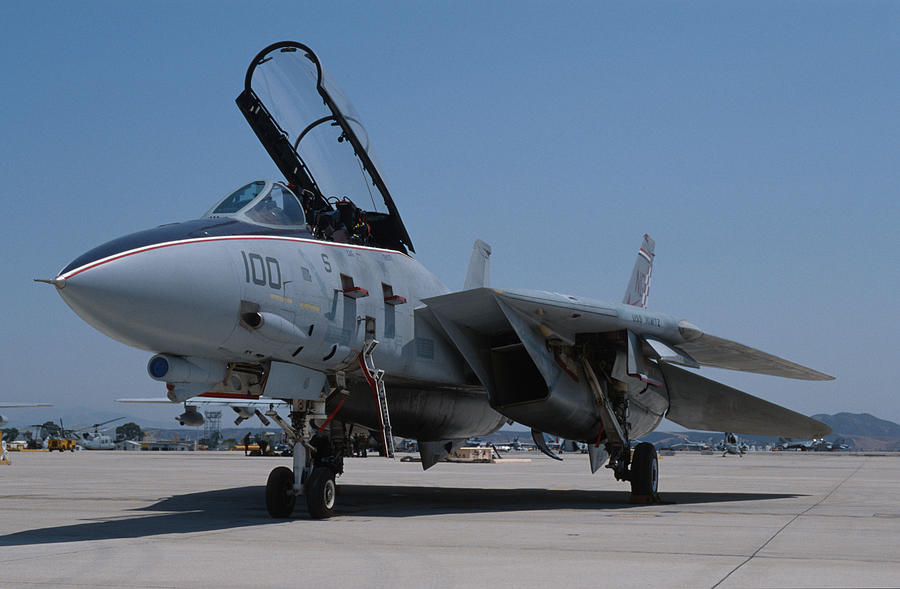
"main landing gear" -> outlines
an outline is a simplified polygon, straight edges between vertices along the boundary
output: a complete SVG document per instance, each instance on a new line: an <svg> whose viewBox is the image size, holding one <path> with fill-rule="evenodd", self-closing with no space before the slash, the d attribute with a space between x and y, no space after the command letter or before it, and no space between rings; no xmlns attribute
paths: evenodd
<svg viewBox="0 0 900 589"><path fill-rule="evenodd" d="M588 356L583 356L582 361L588 383L598 403L607 449L610 456L607 467L613 470L616 479L631 481L632 502L651 503L659 503L658 490L658 460L655 448L651 443L645 442L637 444L632 454L629 441L627 415L628 411L628 392L626 383L609 378L604 381L598 380Z"/></svg>
<svg viewBox="0 0 900 589"><path fill-rule="evenodd" d="M324 402L314 401L294 400L290 415L291 423L287 423L273 409L265 414L280 424L294 444L293 459L293 469L283 466L277 467L271 471L266 484L266 509L272 518L287 518L292 515L298 495L305 496L309 515L314 519L323 519L333 516L337 492L335 478L343 472L343 455L341 443L332 443L332 438L320 431L312 432L310 420L327 417L324 413ZM332 423L332 433L337 435L336 441L343 442L343 435L336 423Z"/></svg>
<svg viewBox="0 0 900 589"><path fill-rule="evenodd" d="M659 499L657 494L658 484L658 460L655 448L652 443L642 442L635 447L631 460L630 477L632 495L636 497L648 497L655 501Z"/></svg>

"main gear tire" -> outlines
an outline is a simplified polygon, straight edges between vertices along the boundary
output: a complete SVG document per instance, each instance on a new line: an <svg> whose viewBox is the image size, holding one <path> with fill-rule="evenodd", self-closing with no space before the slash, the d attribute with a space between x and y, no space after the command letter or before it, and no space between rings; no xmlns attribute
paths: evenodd
<svg viewBox="0 0 900 589"><path fill-rule="evenodd" d="M632 457L631 466L631 489L633 495L649 496L654 497L657 495L658 487L658 460L656 451L653 444L646 442L642 442L636 446Z"/></svg>
<svg viewBox="0 0 900 589"><path fill-rule="evenodd" d="M272 470L268 478L266 486L266 507L270 516L274 518L286 518L290 517L295 507L296 497L294 490L294 472L288 467L281 466Z"/></svg>

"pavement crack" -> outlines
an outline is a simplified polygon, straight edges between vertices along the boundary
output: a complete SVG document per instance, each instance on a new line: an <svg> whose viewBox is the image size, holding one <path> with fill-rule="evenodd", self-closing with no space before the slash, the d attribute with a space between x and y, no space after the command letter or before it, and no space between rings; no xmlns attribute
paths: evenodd
<svg viewBox="0 0 900 589"><path fill-rule="evenodd" d="M782 532L798 519L824 502L834 494L838 489L858 472L865 465L866 461L864 461L852 472L835 485L829 492L818 501L793 517L773 534L747 558L729 572L721 579L710 588L716 589L737 571L752 560L770 543Z"/></svg>

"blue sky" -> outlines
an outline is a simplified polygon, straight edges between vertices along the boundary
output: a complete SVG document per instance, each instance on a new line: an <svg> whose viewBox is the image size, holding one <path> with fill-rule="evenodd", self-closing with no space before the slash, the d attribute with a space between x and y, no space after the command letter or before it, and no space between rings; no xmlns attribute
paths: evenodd
<svg viewBox="0 0 900 589"><path fill-rule="evenodd" d="M5 320L0 361L8 382L3 400L44 400L93 412L120 412L111 399L124 396L154 396L163 392L144 372L148 354L125 347L92 330L68 309L52 288L30 282L33 277L50 277L80 253L111 238L148 227L199 216L222 195L248 180L279 175L233 103L252 55L271 42L293 38L314 48L365 119L385 174L421 260L451 287L461 286L473 239L482 238L493 244L492 279L495 286L545 289L620 301L642 233L650 233L658 243L649 307L686 318L710 333L751 345L837 376L836 382L812 383L712 370L705 375L804 413L867 412L898 422L898 222L900 218L900 5L891 2L633 3L458 2L318 3L286 2L7 2L0 5L0 63L5 78L0 119L0 169L7 214L2 231ZM131 415L171 420L172 408L129 409Z"/></svg>

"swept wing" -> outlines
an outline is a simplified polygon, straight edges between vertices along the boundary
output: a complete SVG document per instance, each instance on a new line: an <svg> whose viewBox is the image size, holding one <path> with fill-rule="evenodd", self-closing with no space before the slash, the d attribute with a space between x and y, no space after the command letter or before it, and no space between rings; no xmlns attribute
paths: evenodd
<svg viewBox="0 0 900 589"><path fill-rule="evenodd" d="M647 342L657 340L679 353L672 357L689 366L704 365L800 379L825 380L833 378L817 371L740 344L705 334L685 321L625 304L611 303L547 292L480 288L424 299L426 307L416 310L417 315L438 323L488 390L494 406L507 415L540 420L540 413L569 412L549 424L559 430L582 419L581 430L591 427L576 405L587 415L592 406L592 397L586 393L580 396L571 390L585 381L576 357L586 342L620 348L623 362L610 370L613 377L641 376L644 391L648 386L668 400L663 408L645 407L648 412L666 416L685 427L763 435L791 435L795 437L817 437L829 433L828 425L672 365ZM564 403L552 404L565 382L570 386ZM640 392L631 401L637 405L646 397ZM634 371L632 364L644 367ZM531 405L527 414L522 408Z"/></svg>

